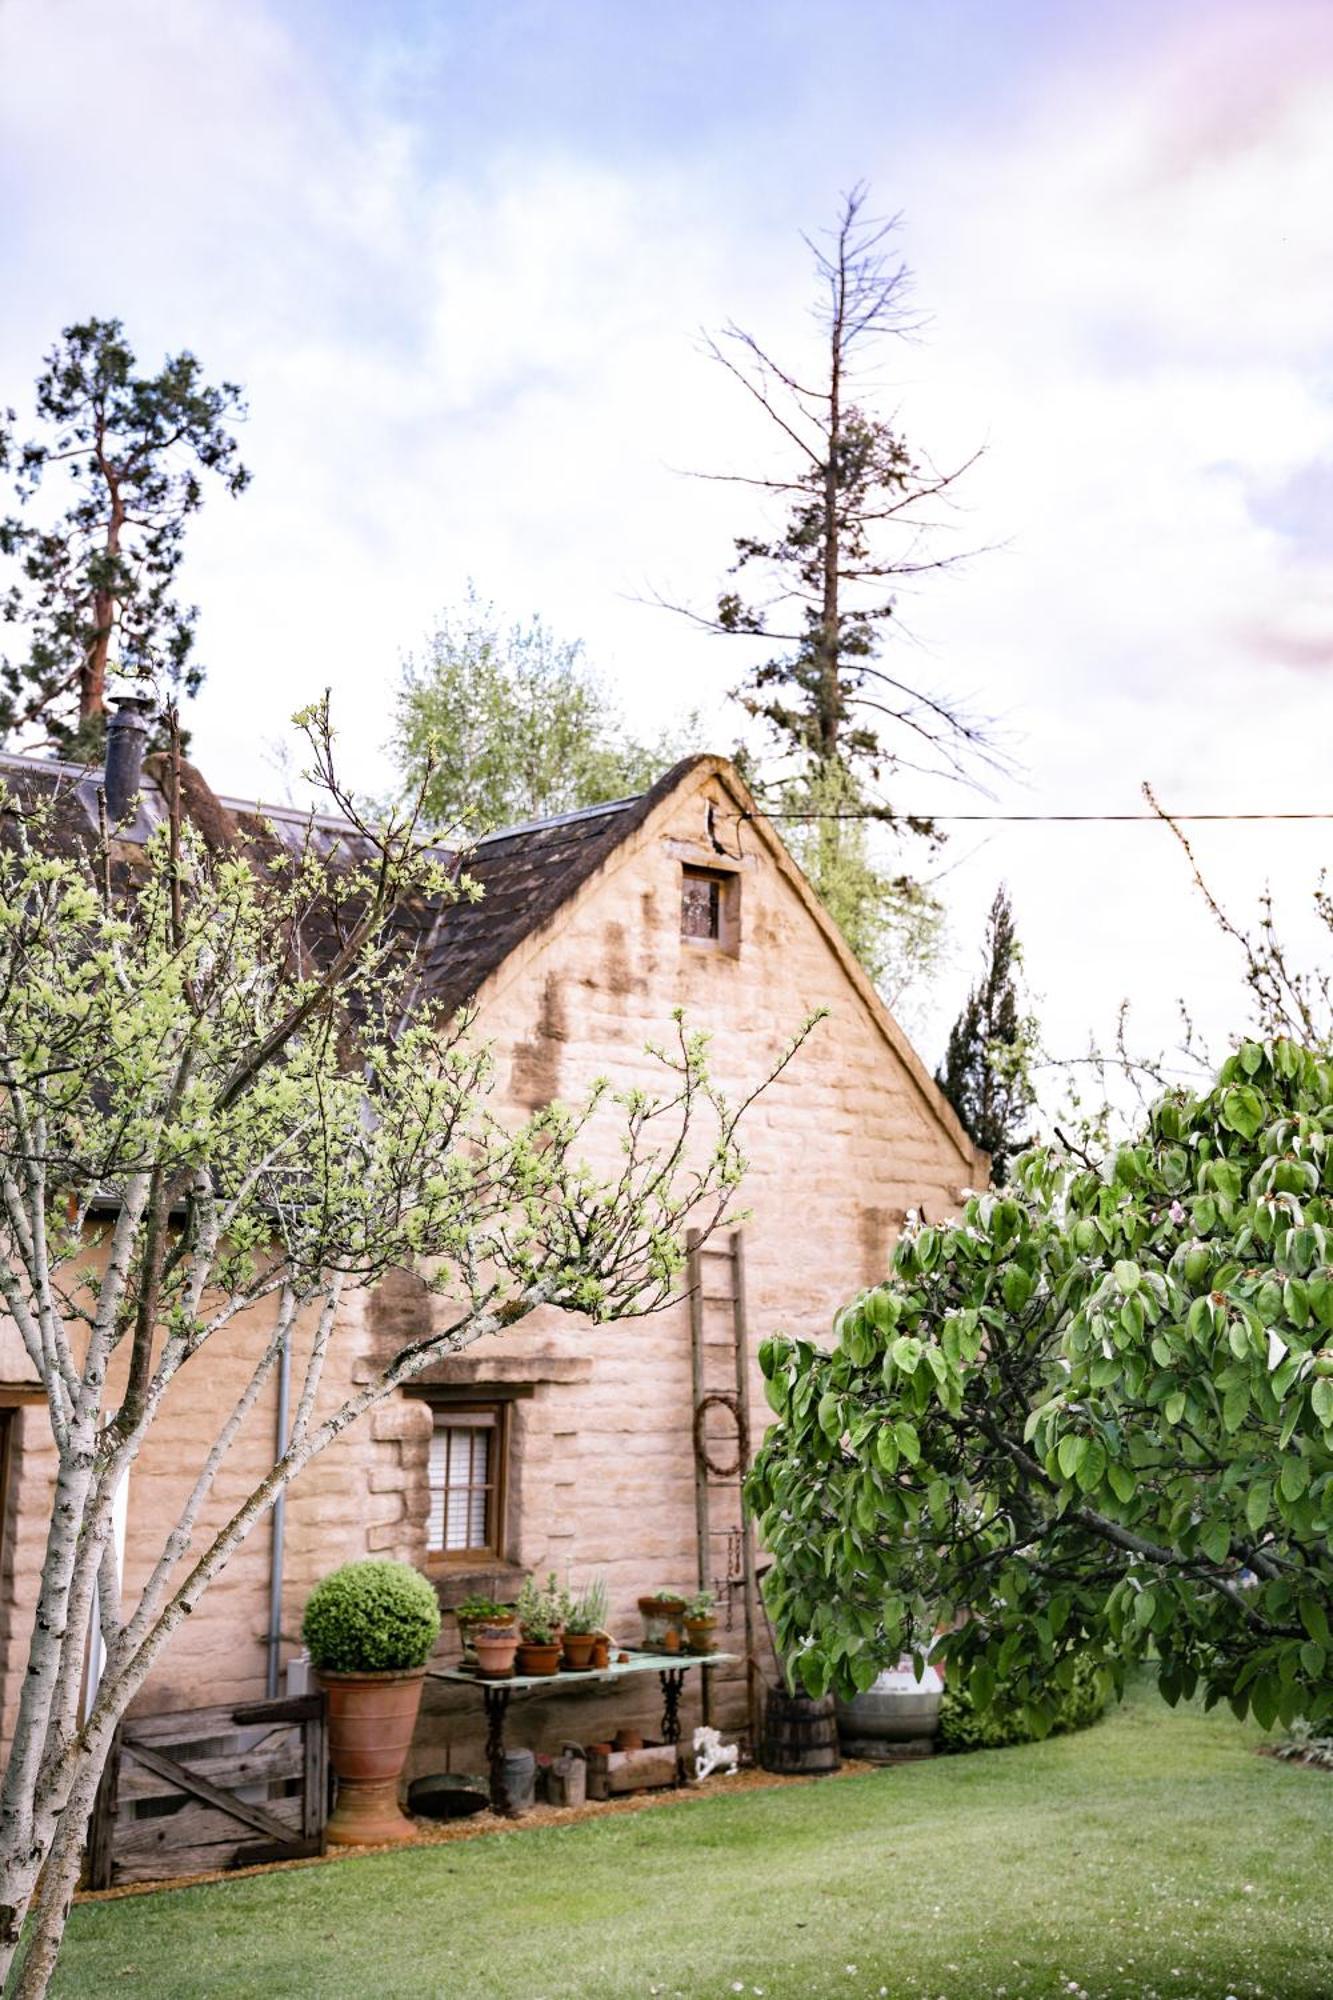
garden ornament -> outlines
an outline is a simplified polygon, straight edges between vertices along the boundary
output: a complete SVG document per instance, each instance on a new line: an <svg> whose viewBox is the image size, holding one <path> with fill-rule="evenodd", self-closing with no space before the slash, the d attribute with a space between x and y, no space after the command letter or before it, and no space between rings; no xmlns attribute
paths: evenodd
<svg viewBox="0 0 1333 2000"><path fill-rule="evenodd" d="M720 1730L709 1726L701 1726L694 1731L693 1746L695 1757L695 1782L700 1781L714 1773L735 1774L739 1769L739 1746L735 1744L722 1744Z"/></svg>

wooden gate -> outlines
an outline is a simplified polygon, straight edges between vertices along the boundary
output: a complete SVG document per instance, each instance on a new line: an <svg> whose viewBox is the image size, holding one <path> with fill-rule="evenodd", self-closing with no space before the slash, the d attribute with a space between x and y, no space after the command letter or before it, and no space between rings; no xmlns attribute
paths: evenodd
<svg viewBox="0 0 1333 2000"><path fill-rule="evenodd" d="M96 1889L322 1853L329 1795L324 1696L314 1694L292 1699L179 1712L126 1720L117 1734L90 1822L86 1886Z"/></svg>

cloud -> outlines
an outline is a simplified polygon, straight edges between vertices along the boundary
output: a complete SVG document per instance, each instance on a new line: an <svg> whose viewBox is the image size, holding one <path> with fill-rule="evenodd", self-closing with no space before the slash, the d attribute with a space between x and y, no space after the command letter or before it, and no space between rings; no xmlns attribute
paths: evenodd
<svg viewBox="0 0 1333 2000"><path fill-rule="evenodd" d="M970 46L971 93L934 71L909 115L888 117L868 57L851 98L812 82L791 24L764 51L767 107L747 98L742 148L719 116L616 150L588 125L510 118L498 56L485 109L456 105L468 74L438 86L411 9L349 11L339 30L265 0L124 0L114 11L63 0L11 0L0 12L0 175L15 191L0 368L11 401L62 322L90 311L120 312L144 355L187 344L249 389L252 489L240 504L211 501L192 534L188 573L210 676L193 724L215 780L232 792L273 785L264 750L297 703L331 684L354 782L378 785L397 659L471 576L502 606L583 637L639 722L700 702L727 744L741 657L638 601L653 591L707 604L737 533L758 523L734 489L685 481L674 468L754 469L771 451L763 426L697 352L695 329L734 317L799 356L811 338L799 224L818 226L834 188L810 188L804 133L822 130L906 219L903 243L932 322L923 341L888 357L906 431L945 464L986 443L950 544L998 549L903 596L913 667L1006 720L1027 768L1000 801L1012 810L1134 810L1144 776L1174 805L1219 810L1305 805L1324 798L1326 725L1311 708L1333 596L1330 508L1333 127L1326 118L1333 16L1301 5L1126 9L1048 47L1008 35ZM1007 874L1054 1039L1069 1049L1133 990L1151 1033L1170 1033L1173 994L1193 990L1215 1032L1236 1020L1235 976L1160 828L960 831L945 853L960 959L938 995L937 1041L960 994L997 876ZM1274 871L1297 890L1318 864L1313 835L1252 828L1203 834L1201 852L1241 903ZM939 806L939 789L906 781L904 803Z"/></svg>

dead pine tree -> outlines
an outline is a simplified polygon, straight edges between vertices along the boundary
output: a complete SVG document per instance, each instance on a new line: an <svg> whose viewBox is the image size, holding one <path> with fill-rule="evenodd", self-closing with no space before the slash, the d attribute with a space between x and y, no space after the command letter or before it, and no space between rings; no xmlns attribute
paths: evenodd
<svg viewBox="0 0 1333 2000"><path fill-rule="evenodd" d="M898 812L886 792L895 774L911 770L974 782L980 765L997 761L985 724L887 654L900 591L913 580L958 562L964 553L939 547L956 486L975 459L941 470L906 440L894 415L877 413L878 372L887 344L915 336L922 322L910 305L910 273L893 249L900 220L870 217L863 183L844 196L833 230L805 241L814 258L820 358L813 368L780 360L754 333L731 322L704 349L763 411L791 464L774 471L699 473L748 489L771 517L771 527L737 536L726 585L709 613L657 599L711 632L742 640L761 653L734 692L747 712L768 726L775 762L750 774L773 817L821 827L799 856L824 900L847 930L849 901L856 906L849 937L910 906L919 924L921 886L898 866L882 873L867 863L863 840L867 821L935 843L940 831L929 815Z"/></svg>

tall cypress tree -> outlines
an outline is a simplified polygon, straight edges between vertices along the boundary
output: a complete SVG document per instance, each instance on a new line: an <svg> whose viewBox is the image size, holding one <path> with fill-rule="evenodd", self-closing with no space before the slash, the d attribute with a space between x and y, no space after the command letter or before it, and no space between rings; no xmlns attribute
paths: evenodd
<svg viewBox="0 0 1333 2000"><path fill-rule="evenodd" d="M994 1183L1003 1184L1012 1158L1027 1142L1027 1121L1035 1103L1030 1070L1036 1037L1036 1018L1022 1007L1019 990L1022 956L1006 888L999 886L986 921L983 976L971 990L951 1032L944 1062L936 1079L972 1139L991 1156Z"/></svg>

